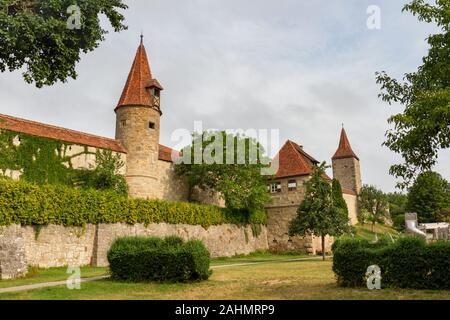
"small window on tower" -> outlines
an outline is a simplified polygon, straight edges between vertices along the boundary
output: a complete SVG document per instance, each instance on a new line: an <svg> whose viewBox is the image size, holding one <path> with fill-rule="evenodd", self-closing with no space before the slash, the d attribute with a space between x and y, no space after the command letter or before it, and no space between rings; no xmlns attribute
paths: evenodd
<svg viewBox="0 0 450 320"><path fill-rule="evenodd" d="M149 128L154 130L155 128L155 123L153 122L149 122Z"/></svg>
<svg viewBox="0 0 450 320"><path fill-rule="evenodd" d="M281 183L279 182L274 182L276 183L272 183L270 187L270 192L273 193L278 193L282 192L282 190Z"/></svg>
<svg viewBox="0 0 450 320"><path fill-rule="evenodd" d="M295 191L297 188L297 181L295 180L289 180L288 183L288 190L291 191Z"/></svg>
<svg viewBox="0 0 450 320"><path fill-rule="evenodd" d="M121 126L124 127L127 125L127 121L125 120L121 120Z"/></svg>
<svg viewBox="0 0 450 320"><path fill-rule="evenodd" d="M159 98L160 96L160 90L159 89L155 89L154 92L154 96Z"/></svg>

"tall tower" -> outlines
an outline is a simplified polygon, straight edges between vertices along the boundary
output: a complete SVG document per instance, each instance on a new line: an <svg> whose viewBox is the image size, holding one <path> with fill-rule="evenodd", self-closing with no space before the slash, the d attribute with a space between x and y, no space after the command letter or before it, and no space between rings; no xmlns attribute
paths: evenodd
<svg viewBox="0 0 450 320"><path fill-rule="evenodd" d="M116 114L116 139L120 141L127 151L126 177L129 187L129 196L137 198L155 198L154 193L157 186L157 170L159 149L160 129L160 118L162 114L160 108L160 93L163 89L157 80L153 78L143 42L143 38L141 35L141 42L138 49L121 97L115 110Z"/></svg>
<svg viewBox="0 0 450 320"><path fill-rule="evenodd" d="M339 146L336 152L332 158L333 176L340 182L343 189L347 189L351 190L357 194L359 194L362 186L361 172L360 167L360 161L358 157L352 149L347 136L346 132L344 128L342 128L340 139Z"/></svg>

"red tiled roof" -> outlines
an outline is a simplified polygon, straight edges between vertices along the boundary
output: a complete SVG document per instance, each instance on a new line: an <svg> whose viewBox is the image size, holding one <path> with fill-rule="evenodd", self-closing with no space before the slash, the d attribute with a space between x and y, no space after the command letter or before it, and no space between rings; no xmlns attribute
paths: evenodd
<svg viewBox="0 0 450 320"><path fill-rule="evenodd" d="M53 139L72 143L110 150L122 153L126 153L126 151L119 141L112 139L89 134L76 131L59 127L23 119L13 117L6 115L0 114L0 129L4 129L25 134Z"/></svg>
<svg viewBox="0 0 450 320"><path fill-rule="evenodd" d="M339 159L350 158L355 157L358 161L359 159L356 155L352 149L347 136L346 132L344 128L342 128L340 139L339 146L336 152L332 158L334 160Z"/></svg>
<svg viewBox="0 0 450 320"><path fill-rule="evenodd" d="M147 90L150 87L156 87L163 91L162 87L156 79L153 79L145 48L142 41L137 50L137 52L121 96L116 109L122 106L131 105L152 106L151 97Z"/></svg>
<svg viewBox="0 0 450 320"><path fill-rule="evenodd" d="M350 189L347 189L343 188L342 191L344 194L352 195L356 196L357 195L356 192Z"/></svg>
<svg viewBox="0 0 450 320"><path fill-rule="evenodd" d="M126 150L118 140L97 136L85 133L63 128L32 121L1 114L0 115L0 129L3 129L35 136L43 137L81 145L84 145L93 147L122 153L126 153ZM172 162L172 149L160 144L159 147L159 160L170 162Z"/></svg>
<svg viewBox="0 0 450 320"><path fill-rule="evenodd" d="M312 173L313 167L314 165L320 163L315 159L309 155L297 144L289 140L288 140L281 149L273 161L278 161L279 168L274 178L281 178L286 177L308 175Z"/></svg>
<svg viewBox="0 0 450 320"><path fill-rule="evenodd" d="M174 150L170 148L160 144L159 147L159 160L169 162L173 162L172 159L172 153Z"/></svg>

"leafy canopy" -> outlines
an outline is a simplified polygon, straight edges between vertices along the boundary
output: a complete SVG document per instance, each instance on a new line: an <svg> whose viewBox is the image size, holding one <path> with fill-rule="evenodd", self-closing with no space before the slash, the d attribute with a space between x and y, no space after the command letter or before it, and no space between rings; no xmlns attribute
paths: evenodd
<svg viewBox="0 0 450 320"><path fill-rule="evenodd" d="M371 222L373 227L377 223L383 223L389 214L389 204L385 194L374 186L364 185L361 189L361 191L358 199L360 211L358 219L360 223L364 223L367 221Z"/></svg>
<svg viewBox="0 0 450 320"><path fill-rule="evenodd" d="M386 194L386 197L389 204L389 213L392 219L394 228L399 231L405 230L405 219L406 207L408 199L408 195L403 193L394 192Z"/></svg>
<svg viewBox="0 0 450 320"><path fill-rule="evenodd" d="M118 10L128 8L121 0L0 0L0 72L19 70L25 66L23 76L26 82L33 83L38 87L55 84L57 81L66 82L67 78L76 78L75 64L79 62L81 53L87 53L94 50L104 38L107 31L101 27L99 14L103 14L109 21L116 33L127 28L123 23L124 17ZM68 7L75 4L80 8L81 28L70 30L67 26L67 22L73 13L68 12Z"/></svg>
<svg viewBox="0 0 450 320"><path fill-rule="evenodd" d="M125 165L119 154L115 154L110 150L97 150L96 152L95 165L88 170L77 171L76 178L74 179L76 184L80 185L85 188L92 188L96 190L114 190L117 194L125 196L128 195L128 185L125 177L120 172Z"/></svg>
<svg viewBox="0 0 450 320"><path fill-rule="evenodd" d="M391 77L384 72L377 73L377 83L381 85L382 92L379 97L390 104L399 103L405 106L404 112L389 117L388 122L395 127L387 132L385 145L403 157L405 163L393 165L390 169L390 173L396 177L403 180L397 185L402 188L408 187L418 173L428 171L436 164L439 150L449 148L450 144L450 0L436 0L434 4L421 0L414 0L404 6L403 10L411 13L421 21L436 24L441 32L428 36L427 41L430 47L428 54L415 72L405 74L403 83Z"/></svg>
<svg viewBox="0 0 450 320"><path fill-rule="evenodd" d="M419 222L435 222L450 221L450 184L436 172L424 172L418 176L415 182L409 191L408 197L407 208L410 212L416 212L418 215Z"/></svg>
<svg viewBox="0 0 450 320"><path fill-rule="evenodd" d="M231 209L248 210L261 210L270 199L267 189L267 177L261 174L261 170L267 167L263 147L253 139L223 132L205 132L201 134L193 133L193 144L183 149L183 159L176 164L175 169L180 176L186 177L191 191L196 187L206 191L218 192L225 201L227 207Z"/></svg>
<svg viewBox="0 0 450 320"><path fill-rule="evenodd" d="M291 222L289 228L289 232L290 236L299 235L305 235L316 234L323 237L327 235L334 236L338 236L350 231L349 225L348 210L345 201L342 196L341 186L337 180L332 183L324 178L327 166L324 162L320 166L316 166L312 174L310 179L306 184L305 198L298 208L297 215Z"/></svg>

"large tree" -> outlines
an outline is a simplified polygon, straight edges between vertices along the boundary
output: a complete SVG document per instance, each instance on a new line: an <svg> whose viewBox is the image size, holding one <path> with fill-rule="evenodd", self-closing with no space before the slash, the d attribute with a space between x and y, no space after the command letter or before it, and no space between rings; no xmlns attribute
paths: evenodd
<svg viewBox="0 0 450 320"><path fill-rule="evenodd" d="M315 234L321 237L322 245L322 255L324 261L325 259L325 238L327 235L332 236L338 236L350 231L350 227L347 208L341 192L340 198L335 192L341 188L337 179L333 184L325 178L325 171L327 167L323 162L320 166L316 166L312 174L310 179L306 184L305 198L300 205L297 211L297 215L291 222L289 228L289 235L292 236L298 235L303 236Z"/></svg>
<svg viewBox="0 0 450 320"><path fill-rule="evenodd" d="M390 104L399 103L405 107L403 112L390 117L388 122L395 127L386 133L385 145L403 157L404 163L393 165L390 170L391 175L402 179L397 186L404 188L409 186L418 173L428 171L436 164L439 150L450 148L450 0L435 0L433 4L428 1L420 0L415 0L404 6L403 10L411 13L421 21L436 24L440 32L429 36L427 40L430 47L427 56L423 58L423 62L415 72L405 74L404 81L402 82L390 77L384 72L377 73L377 81L381 86L382 91L380 95L382 99Z"/></svg>
<svg viewBox="0 0 450 320"><path fill-rule="evenodd" d="M374 186L364 185L361 189L360 194L358 198L358 202L360 214L358 218L359 222L363 223L367 221L371 222L372 226L372 232L374 231L374 227L376 223L383 223L389 214L389 205L385 194Z"/></svg>
<svg viewBox="0 0 450 320"><path fill-rule="evenodd" d="M81 53L86 53L94 50L104 38L107 32L100 24L100 14L105 15L116 33L127 28L123 23L124 17L118 10L128 8L121 0L0 0L0 72L19 70L25 67L23 77L29 83L34 83L38 87L54 84L58 81L64 82L69 78L76 78L77 74L75 70L76 63L79 62Z"/></svg>
<svg viewBox="0 0 450 320"><path fill-rule="evenodd" d="M218 192L225 201L227 207L232 209L253 211L263 209L265 204L271 199L267 191L267 177L261 174L261 170L267 167L268 162L265 158L262 146L253 139L221 132L205 132L201 134L194 134L191 145L183 149L183 157L178 160L175 169L178 174L187 178L191 193L196 187L206 191Z"/></svg>
<svg viewBox="0 0 450 320"><path fill-rule="evenodd" d="M429 222L450 221L450 184L436 172L426 172L419 175L413 185L409 190L407 207L408 211L417 213L420 222Z"/></svg>

